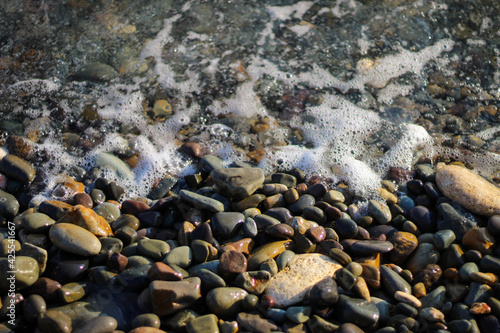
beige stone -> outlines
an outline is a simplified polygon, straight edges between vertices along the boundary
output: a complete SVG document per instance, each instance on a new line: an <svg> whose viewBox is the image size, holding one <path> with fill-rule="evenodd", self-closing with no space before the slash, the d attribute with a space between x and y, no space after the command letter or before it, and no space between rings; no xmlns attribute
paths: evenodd
<svg viewBox="0 0 500 333"><path fill-rule="evenodd" d="M316 253L310 254L300 254L296 255L288 267L271 278L269 285L265 293L274 299L276 307L285 307L302 302L307 296L310 289L318 282L325 278L334 276L335 272L343 267L339 263L327 256Z"/></svg>
<svg viewBox="0 0 500 333"><path fill-rule="evenodd" d="M445 165L441 163L437 164L436 181L439 188L445 196L459 203L476 214L488 216L500 214L500 188L489 182L472 171L456 165Z"/></svg>

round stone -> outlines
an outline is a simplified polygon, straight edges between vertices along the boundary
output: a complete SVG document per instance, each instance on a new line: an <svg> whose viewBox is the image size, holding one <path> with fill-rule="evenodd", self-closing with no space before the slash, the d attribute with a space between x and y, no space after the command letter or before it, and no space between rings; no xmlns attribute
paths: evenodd
<svg viewBox="0 0 500 333"><path fill-rule="evenodd" d="M56 246L64 251L78 255L89 256L98 254L101 249L101 244L98 238L93 234L87 230L74 224L66 223L56 223L50 228L49 237Z"/></svg>
<svg viewBox="0 0 500 333"><path fill-rule="evenodd" d="M83 298L86 294L85 288L81 284L74 282L73 282L63 285L57 292L60 301L64 303L71 303L79 300Z"/></svg>
<svg viewBox="0 0 500 333"><path fill-rule="evenodd" d="M50 227L56 222L46 214L34 212L36 213L26 214L21 218L21 222L23 226L28 232L33 233L44 233L49 231Z"/></svg>
<svg viewBox="0 0 500 333"><path fill-rule="evenodd" d="M206 304L213 313L219 317L224 318L229 318L234 316L243 310L242 306L244 298L248 295L248 292L243 289L235 287L222 287L213 289L207 294L206 299Z"/></svg>
<svg viewBox="0 0 500 333"><path fill-rule="evenodd" d="M190 266L192 261L193 254L191 248L188 246L181 246L173 249L164 256L163 262L168 265L174 265L178 266L182 268L186 268Z"/></svg>
<svg viewBox="0 0 500 333"><path fill-rule="evenodd" d="M147 327L160 328L161 323L159 318L156 314L152 313L146 313L137 316L132 320L131 324L133 328L142 327Z"/></svg>
<svg viewBox="0 0 500 333"><path fill-rule="evenodd" d="M375 220L379 222L379 224L386 224L390 222L392 218L392 216L389 207L384 203L374 200L370 200L369 203L369 208L371 213L375 219Z"/></svg>
<svg viewBox="0 0 500 333"><path fill-rule="evenodd" d="M109 202L104 202L94 207L93 209L98 215L102 217L109 223L114 221L120 217L121 213L117 206Z"/></svg>
<svg viewBox="0 0 500 333"><path fill-rule="evenodd" d="M70 333L72 330L72 322L70 317L64 313L58 310L47 310L44 314L39 315L37 323L41 331L46 333L51 332L66 333Z"/></svg>
<svg viewBox="0 0 500 333"><path fill-rule="evenodd" d="M352 220L347 218L341 218L336 221L335 227L335 231L337 232L341 239L346 239L353 238L357 235L358 231L358 227L356 223Z"/></svg>
<svg viewBox="0 0 500 333"><path fill-rule="evenodd" d="M149 257L156 261L161 261L170 250L170 247L167 242L161 240L155 239L142 239L139 240L137 249L139 254Z"/></svg>
<svg viewBox="0 0 500 333"><path fill-rule="evenodd" d="M13 262L6 258L0 258L0 292L6 292L12 289L17 290L21 290L34 284L37 280L39 276L39 266L37 261L31 257L21 256L17 255Z"/></svg>
<svg viewBox="0 0 500 333"><path fill-rule="evenodd" d="M219 268L222 275L237 274L245 272L247 268L247 260L245 256L241 252L235 251L226 251L221 254Z"/></svg>
<svg viewBox="0 0 500 333"><path fill-rule="evenodd" d="M327 307L335 304L338 300L339 295L336 282L333 278L327 277L314 285L309 292L309 299L311 303L315 305Z"/></svg>
<svg viewBox="0 0 500 333"><path fill-rule="evenodd" d="M95 318L89 319L89 320L75 328L71 333L111 333L115 331L118 325L118 321L114 317L108 316L98 316Z"/></svg>
<svg viewBox="0 0 500 333"><path fill-rule="evenodd" d="M18 200L11 194L0 189L0 215L2 215L8 218L12 218L17 215L20 206Z"/></svg>
<svg viewBox="0 0 500 333"><path fill-rule="evenodd" d="M35 321L39 315L45 313L47 308L46 303L43 297L36 294L34 294L29 296L24 300L23 305L23 314L25 318L29 321Z"/></svg>

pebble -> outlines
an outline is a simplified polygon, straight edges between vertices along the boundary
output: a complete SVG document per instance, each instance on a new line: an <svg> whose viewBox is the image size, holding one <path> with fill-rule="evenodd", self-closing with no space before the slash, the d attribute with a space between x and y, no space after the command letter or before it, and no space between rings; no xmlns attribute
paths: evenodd
<svg viewBox="0 0 500 333"><path fill-rule="evenodd" d="M258 268L263 262L271 258L274 258L282 253L288 249L292 244L292 241L288 240L283 240L281 241L277 241L265 244L259 247L252 252L248 260L247 267L248 265L248 270L254 270Z"/></svg>
<svg viewBox="0 0 500 333"><path fill-rule="evenodd" d="M465 233L462 240L462 244L467 247L471 249L476 250L480 252L484 255L491 255L495 246L496 241L494 237L490 234L487 228L473 228Z"/></svg>
<svg viewBox="0 0 500 333"><path fill-rule="evenodd" d="M375 219L379 224L386 224L390 222L392 218L392 215L388 206L384 203L374 200L370 200L369 203L369 208L371 213Z"/></svg>
<svg viewBox="0 0 500 333"><path fill-rule="evenodd" d="M433 237L433 242L435 246L438 250L442 251L446 249L455 241L456 237L453 231L449 229L445 229L436 232Z"/></svg>
<svg viewBox="0 0 500 333"><path fill-rule="evenodd" d="M422 305L421 301L417 298L411 294L400 291L396 291L394 295L394 298L399 301L402 302L406 303L416 308L420 308Z"/></svg>
<svg viewBox="0 0 500 333"><path fill-rule="evenodd" d="M117 157L108 153L102 152L97 154L96 159L96 165L102 168L112 170L116 174L117 178L134 179L135 177L134 173L131 171L130 167Z"/></svg>
<svg viewBox="0 0 500 333"><path fill-rule="evenodd" d="M426 207L418 205L411 209L409 214L409 218L417 227L420 232L425 233L433 233L436 228L436 223L434 214Z"/></svg>
<svg viewBox="0 0 500 333"><path fill-rule="evenodd" d="M335 332L340 333L362 333L364 332L361 328L354 324L350 323L345 323L341 325L338 328Z"/></svg>
<svg viewBox="0 0 500 333"><path fill-rule="evenodd" d="M362 240L353 244L350 249L351 252L358 255L369 255L379 253L385 253L390 252L393 248L393 244L387 241L367 240Z"/></svg>
<svg viewBox="0 0 500 333"><path fill-rule="evenodd" d="M316 306L323 307L328 307L333 305L338 301L338 297L339 297L336 280L330 277L327 277L322 280L318 282L309 290L308 297L310 302Z"/></svg>
<svg viewBox="0 0 500 333"><path fill-rule="evenodd" d="M208 308L216 315L220 318L231 318L235 316L242 311L243 302L244 298L248 295L247 291L241 288L233 287L220 287L211 290L206 296L205 301Z"/></svg>
<svg viewBox="0 0 500 333"><path fill-rule="evenodd" d="M305 299L310 288L320 281L327 277L333 276L341 267L336 261L327 256L316 253L312 254L299 254L295 255L288 268L280 272L271 278L270 282L265 294L273 298L277 307L285 307L299 303Z"/></svg>
<svg viewBox="0 0 500 333"><path fill-rule="evenodd" d="M71 333L111 333L115 332L116 328L117 328L118 324L117 320L113 317L109 316L99 316L94 318L86 323L75 328Z"/></svg>
<svg viewBox="0 0 500 333"><path fill-rule="evenodd" d="M335 230L341 238L346 239L353 238L357 235L358 231L358 227L355 221L352 220L348 218L341 218L336 221L335 226Z"/></svg>
<svg viewBox="0 0 500 333"><path fill-rule="evenodd" d="M245 272L237 275L234 281L234 285L238 287L242 288L252 294L258 295L262 294L269 284L271 278L271 274L267 271L263 270L258 270L260 271L255 271Z"/></svg>
<svg viewBox="0 0 500 333"><path fill-rule="evenodd" d="M93 234L97 236L112 236L113 234L111 227L107 221L93 210L80 205L76 205L76 206L69 208L64 216L57 221L58 223L73 224L81 227L89 231Z"/></svg>
<svg viewBox="0 0 500 333"><path fill-rule="evenodd" d="M75 282L71 282L62 286L57 292L58 295L60 300L64 303L71 303L79 300L85 296L86 294L85 288L80 284Z"/></svg>
<svg viewBox="0 0 500 333"><path fill-rule="evenodd" d="M197 271L192 275L197 276L201 279L202 286L202 290L207 291L220 287L226 287L226 283L224 279L215 273L207 269L202 268Z"/></svg>
<svg viewBox="0 0 500 333"><path fill-rule="evenodd" d="M191 248L188 246L180 246L173 249L164 256L163 262L169 266L174 265L178 266L182 268L186 268L190 266L192 261L193 255Z"/></svg>
<svg viewBox="0 0 500 333"><path fill-rule="evenodd" d="M344 295L340 295L339 300L337 304L335 316L340 321L354 324L361 328L373 328L377 325L380 315L380 314L376 305L363 299L352 298Z"/></svg>
<svg viewBox="0 0 500 333"><path fill-rule="evenodd" d="M219 269L222 275L237 274L246 272L247 267L247 260L244 254L240 252L236 251L227 251L221 254L220 259Z"/></svg>
<svg viewBox="0 0 500 333"><path fill-rule="evenodd" d="M239 328L243 331L254 332L271 332L279 330L278 326L271 320L263 318L259 314L253 313L248 313L242 312L237 315L237 320Z"/></svg>
<svg viewBox="0 0 500 333"><path fill-rule="evenodd" d="M164 241L156 239L141 239L138 243L137 249L139 254L146 256L156 261L162 261L167 253L170 251L170 246Z"/></svg>
<svg viewBox="0 0 500 333"><path fill-rule="evenodd" d="M46 302L42 296L34 294L25 298L22 306L23 308L23 315L28 321L32 322L36 320L38 316L45 313L47 309L47 305Z"/></svg>
<svg viewBox="0 0 500 333"><path fill-rule="evenodd" d="M46 233L55 222L56 221L51 218L46 214L34 212L36 213L25 214L21 219L21 224L25 230L31 233Z"/></svg>
<svg viewBox="0 0 500 333"><path fill-rule="evenodd" d="M51 309L40 315L39 316L37 322L38 327L42 332L47 333L57 332L60 333L68 333L72 332L72 322L70 317L64 313L57 310Z"/></svg>
<svg viewBox="0 0 500 333"><path fill-rule="evenodd" d="M286 317L293 322L299 324L307 322L311 313L312 309L310 306L291 306L286 309Z"/></svg>
<svg viewBox="0 0 500 333"><path fill-rule="evenodd" d="M20 206L18 201L15 196L11 194L0 189L0 215L2 215L8 218L12 218L16 216L19 210Z"/></svg>
<svg viewBox="0 0 500 333"><path fill-rule="evenodd" d="M36 171L32 164L21 158L17 156L12 154L8 154L0 160L0 171L7 176L12 178L23 183L27 183L32 181L35 177Z"/></svg>
<svg viewBox="0 0 500 333"><path fill-rule="evenodd" d="M224 207L223 203L217 200L186 190L180 190L180 196L182 200L192 205L197 208L202 209L206 209L215 212L220 212L224 211Z"/></svg>
<svg viewBox="0 0 500 333"><path fill-rule="evenodd" d="M381 280L382 284L387 292L392 296L398 291L405 292L403 293L411 294L411 287L400 275L387 266L383 265L380 266Z"/></svg>
<svg viewBox="0 0 500 333"><path fill-rule="evenodd" d="M159 316L169 315L186 308L192 305L201 298L201 280L197 277L192 277L179 281L166 281L156 280L151 282L149 286L149 290L154 313Z"/></svg>
<svg viewBox="0 0 500 333"><path fill-rule="evenodd" d="M106 221L109 223L113 222L115 220L121 216L121 213L119 207L115 204L110 201L109 201L98 204L93 209L93 210L96 214L102 217ZM109 195L108 198L109 200Z"/></svg>
<svg viewBox="0 0 500 333"><path fill-rule="evenodd" d="M421 243L417 248L410 258L407 261L405 266L414 274L415 274L423 269L429 264L434 264L438 263L440 256L439 251L435 248L433 244L427 243Z"/></svg>
<svg viewBox="0 0 500 333"><path fill-rule="evenodd" d="M220 212L213 215L211 219L211 226L213 234L216 238L221 239L226 239L236 235L242 225L245 221L245 217L242 213L232 212Z"/></svg>
<svg viewBox="0 0 500 333"><path fill-rule="evenodd" d="M390 261L396 264L402 264L413 252L418 246L418 241L416 236L408 232L398 231L393 233L391 237L387 240L393 244L393 250L389 254Z"/></svg>
<svg viewBox="0 0 500 333"><path fill-rule="evenodd" d="M456 165L446 165L438 163L436 170L436 182L441 192L447 197L459 203L474 213L487 216L500 215L500 189L472 171Z"/></svg>
<svg viewBox="0 0 500 333"><path fill-rule="evenodd" d="M211 176L220 193L235 200L240 200L250 196L261 186L264 181L264 172L259 168L222 168L211 171Z"/></svg>
<svg viewBox="0 0 500 333"><path fill-rule="evenodd" d="M89 256L98 254L101 249L101 244L98 238L91 232L77 225L68 223L56 223L50 228L49 235L50 240L59 248L70 253L83 256Z"/></svg>
<svg viewBox="0 0 500 333"><path fill-rule="evenodd" d="M213 314L206 315L194 318L186 324L186 329L188 333L219 333L218 320L217 316Z"/></svg>

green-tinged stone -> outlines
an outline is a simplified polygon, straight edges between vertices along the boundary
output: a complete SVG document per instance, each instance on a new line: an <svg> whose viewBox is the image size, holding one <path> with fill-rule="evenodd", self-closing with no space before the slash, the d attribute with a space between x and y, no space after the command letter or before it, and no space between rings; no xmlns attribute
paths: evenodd
<svg viewBox="0 0 500 333"><path fill-rule="evenodd" d="M151 265L155 262L151 259L143 256L137 255L133 255L128 257L128 262L126 268L138 267L140 266L147 265Z"/></svg>
<svg viewBox="0 0 500 333"><path fill-rule="evenodd" d="M168 265L174 265L178 266L182 268L186 268L190 266L192 261L193 254L191 248L188 246L181 246L173 249L164 256L163 262Z"/></svg>
<svg viewBox="0 0 500 333"><path fill-rule="evenodd" d="M80 284L75 282L71 282L64 285L57 291L58 296L60 301L67 304L67 303L71 303L77 301L81 299L85 296L86 292L84 287Z"/></svg>
<svg viewBox="0 0 500 333"><path fill-rule="evenodd" d="M129 214L123 214L118 218L111 223L113 230L117 230L121 228L126 226L131 228L136 231L137 231L140 225L140 222L138 218L133 215Z"/></svg>
<svg viewBox="0 0 500 333"><path fill-rule="evenodd" d="M243 300L249 293L243 289L235 287L223 287L213 289L208 293L205 300L208 307L211 311L219 317L224 318L228 318L233 317L237 314L242 311L242 306Z"/></svg>
<svg viewBox="0 0 500 333"><path fill-rule="evenodd" d="M212 314L201 316L193 319L187 323L186 327L187 333L219 333L218 323L218 319L216 315Z"/></svg>
<svg viewBox="0 0 500 333"><path fill-rule="evenodd" d="M186 324L193 319L199 316L199 314L191 310L182 310L172 315L167 317L164 322L165 328L176 332L185 331Z"/></svg>
<svg viewBox="0 0 500 333"><path fill-rule="evenodd" d="M35 177L36 171L32 164L25 160L15 155L9 154L2 158L0 162L0 171L5 174L5 175L23 183L27 183L32 181Z"/></svg>
<svg viewBox="0 0 500 333"><path fill-rule="evenodd" d="M193 275L199 277L201 280L202 287L204 291L208 291L215 288L222 287L226 287L226 283L224 279L215 273L207 269L202 268L202 269L197 270Z"/></svg>
<svg viewBox="0 0 500 333"><path fill-rule="evenodd" d="M425 243L421 243L416 249L408 260L405 267L409 269L413 275L424 269L428 264L434 264L438 263L440 255L439 251L435 248L433 244Z"/></svg>
<svg viewBox="0 0 500 333"><path fill-rule="evenodd" d="M290 240L282 240L284 241L279 241L268 243L259 247L253 251L249 258L248 263L248 270L253 270L258 269L261 263L271 258L274 258L290 248L289 247L294 243Z"/></svg>
<svg viewBox="0 0 500 333"><path fill-rule="evenodd" d="M392 218L392 216L389 207L384 203L374 200L370 200L369 203L369 208L371 213L375 219L376 220L381 224L386 224L390 222Z"/></svg>
<svg viewBox="0 0 500 333"><path fill-rule="evenodd" d="M293 322L298 324L307 322L311 313L312 309L310 306L294 306L287 308L286 313L287 318Z"/></svg>
<svg viewBox="0 0 500 333"><path fill-rule="evenodd" d="M351 290L353 286L354 286L356 281L356 277L348 270L346 268L342 268L337 271L335 275L335 279L339 286L343 288L343 289L347 291Z"/></svg>
<svg viewBox="0 0 500 333"><path fill-rule="evenodd" d="M394 306L392 304L385 300L375 297L371 297L371 301L375 304L379 311L379 315L380 315L379 319L379 323L383 324L387 322L391 317L391 310L392 310Z"/></svg>
<svg viewBox="0 0 500 333"><path fill-rule="evenodd" d="M149 264L139 266L125 269L116 276L118 280L124 287L133 291L138 291L146 288L150 281L147 276L147 273L152 265Z"/></svg>
<svg viewBox="0 0 500 333"><path fill-rule="evenodd" d="M38 262L33 258L17 255L15 259L5 258L0 258L0 291L3 293L11 289L20 290L30 286L35 283L39 276L39 269Z"/></svg>
<svg viewBox="0 0 500 333"><path fill-rule="evenodd" d="M47 311L38 317L38 321L37 322L39 329L43 332L71 333L72 329L72 322L70 317L64 313L57 310L52 309Z"/></svg>
<svg viewBox="0 0 500 333"><path fill-rule="evenodd" d="M278 267L275 259L269 259L265 261L260 265L260 270L268 271L271 275L272 276L276 275L278 272Z"/></svg>
<svg viewBox="0 0 500 333"><path fill-rule="evenodd" d="M434 244L438 250L442 251L450 246L456 238L455 234L452 230L448 229L444 229L446 230L441 230L436 232L433 237L433 240Z"/></svg>
<svg viewBox="0 0 500 333"><path fill-rule="evenodd" d="M192 205L197 208L202 209L206 209L215 212L220 212L224 211L224 207L223 203L217 200L186 190L180 190L180 196L182 200Z"/></svg>
<svg viewBox="0 0 500 333"><path fill-rule="evenodd" d="M338 202L344 202L345 200L345 196L341 192L334 190L330 190L323 196L322 200L327 202L330 204L334 204Z"/></svg>
<svg viewBox="0 0 500 333"><path fill-rule="evenodd" d="M281 271L290 265L290 263L293 259L295 255L295 253L294 252L290 250L286 250L277 257L276 262L278 269L278 271Z"/></svg>
<svg viewBox="0 0 500 333"><path fill-rule="evenodd" d="M329 256L333 259L340 263L341 265L345 266L352 262L352 260L350 256L347 253L340 249L336 248L331 248L328 253Z"/></svg>
<svg viewBox="0 0 500 333"><path fill-rule="evenodd" d="M8 218L12 218L17 215L20 206L19 203L15 197L11 194L0 189L0 215L2 215Z"/></svg>
<svg viewBox="0 0 500 333"><path fill-rule="evenodd" d="M110 223L118 219L121 215L121 213L119 209L115 204L108 202L104 202L94 207L93 209L98 215L102 217L109 223Z"/></svg>
<svg viewBox="0 0 500 333"><path fill-rule="evenodd" d="M426 308L431 307L440 309L447 299L446 298L446 288L443 286L439 286L433 290L428 294L420 299L422 303L422 308Z"/></svg>
<svg viewBox="0 0 500 333"><path fill-rule="evenodd" d="M164 259L165 255L170 251L170 246L165 241L154 239L141 239L138 243L138 250L139 254L146 256L156 261L160 261Z"/></svg>
<svg viewBox="0 0 500 333"><path fill-rule="evenodd" d="M102 168L106 168L112 170L119 178L134 179L135 177L129 166L117 157L108 153L102 152L96 155L96 162L98 166Z"/></svg>
<svg viewBox="0 0 500 333"><path fill-rule="evenodd" d="M471 274L475 272L479 272L479 268L477 264L473 262L468 262L466 263L460 267L459 272L460 278L461 278L466 282L470 282L472 281Z"/></svg>
<svg viewBox="0 0 500 333"><path fill-rule="evenodd" d="M56 223L50 228L49 235L50 240L59 248L67 252L78 255L87 256L98 254L101 249L101 244L98 238L93 234L87 230L74 224L66 223Z"/></svg>
<svg viewBox="0 0 500 333"><path fill-rule="evenodd" d="M373 303L367 301L363 299L352 298L344 295L340 295L336 308L338 311L335 316L345 322L353 323L361 328L368 328L373 327L377 324L380 315L377 306Z"/></svg>
<svg viewBox="0 0 500 333"><path fill-rule="evenodd" d="M25 214L21 219L22 227L27 231L31 233L44 233L49 231L50 227L53 223L54 225L55 221L47 215L42 213L34 212L36 213Z"/></svg>
<svg viewBox="0 0 500 333"><path fill-rule="evenodd" d="M262 194L254 194L238 202L233 205L233 209L237 211L243 211L247 209L254 208L258 207L259 204L266 199L266 196Z"/></svg>
<svg viewBox="0 0 500 333"><path fill-rule="evenodd" d="M110 316L98 316L75 328L71 333L114 333L118 325L118 321L114 317Z"/></svg>

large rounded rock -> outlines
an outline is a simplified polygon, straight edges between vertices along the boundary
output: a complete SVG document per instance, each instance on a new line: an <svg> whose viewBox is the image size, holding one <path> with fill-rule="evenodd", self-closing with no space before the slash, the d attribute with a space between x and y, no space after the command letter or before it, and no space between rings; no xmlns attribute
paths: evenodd
<svg viewBox="0 0 500 333"><path fill-rule="evenodd" d="M0 162L0 171L9 177L24 183L30 182L34 179L36 172L34 168L30 163L23 159L14 155L10 154L2 158Z"/></svg>
<svg viewBox="0 0 500 333"><path fill-rule="evenodd" d="M99 215L93 210L85 207L81 205L76 205L68 210L62 218L58 220L58 223L69 223L77 225L89 231L97 236L108 236L113 235L111 228L109 224L103 217Z"/></svg>
<svg viewBox="0 0 500 333"><path fill-rule="evenodd" d="M14 289L19 290L33 285L37 280L39 276L39 269L38 262L32 258L18 255L13 262L6 258L0 258L0 292L6 292L14 287Z"/></svg>
<svg viewBox="0 0 500 333"><path fill-rule="evenodd" d="M228 318L233 317L237 314L242 311L243 307L242 306L243 300L249 293L243 289L235 287L220 287L211 290L206 297L206 304L211 311L219 317L224 318Z"/></svg>
<svg viewBox="0 0 500 333"><path fill-rule="evenodd" d="M101 243L97 237L89 231L74 224L66 223L56 223L51 228L49 232L49 236L52 242L59 248L67 252L78 255L87 256L95 255L99 253L101 249Z"/></svg>
<svg viewBox="0 0 500 333"><path fill-rule="evenodd" d="M0 215L2 215L8 218L12 218L17 215L20 206L18 200L11 194L2 190L0 190Z"/></svg>
<svg viewBox="0 0 500 333"><path fill-rule="evenodd" d="M500 189L472 171L460 166L452 165L446 165L439 163L437 166L436 181L439 188L445 196L459 203L471 211L480 215L484 215L488 216L500 214Z"/></svg>

